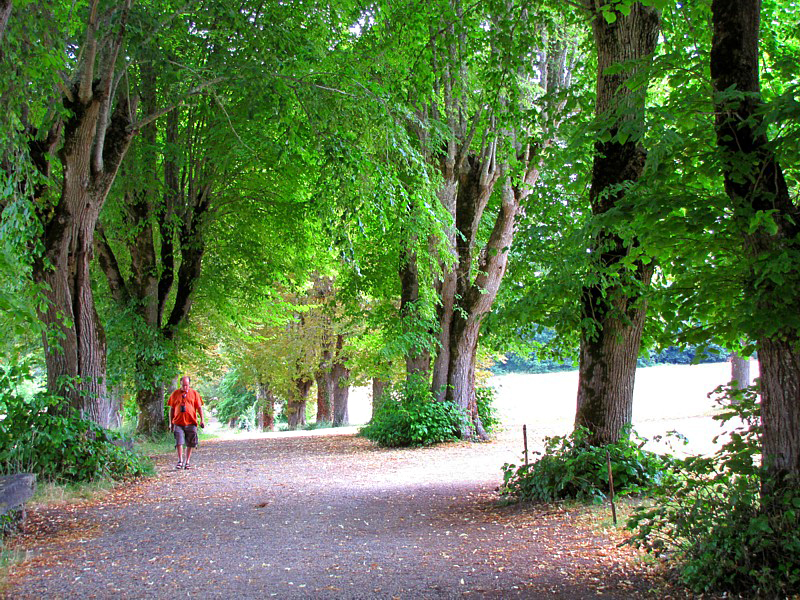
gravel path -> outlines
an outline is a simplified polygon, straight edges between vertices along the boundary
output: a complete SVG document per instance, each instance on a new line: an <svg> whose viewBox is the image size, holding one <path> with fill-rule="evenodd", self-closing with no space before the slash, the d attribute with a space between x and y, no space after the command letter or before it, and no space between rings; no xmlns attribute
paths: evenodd
<svg viewBox="0 0 800 600"><path fill-rule="evenodd" d="M686 597L684 592L670 591L631 550L618 548L619 534L597 532L587 521L586 512L549 508L499 507L495 490L501 481L500 465L520 456L508 434L489 444L451 444L417 450L384 450L345 429L204 442L193 456L194 470L176 472L172 455L157 457L158 476L120 488L92 504L55 507L31 511L27 533L16 540L30 558L12 569L3 593L10 598L341 598L643 598L653 586L660 586L658 597Z"/></svg>

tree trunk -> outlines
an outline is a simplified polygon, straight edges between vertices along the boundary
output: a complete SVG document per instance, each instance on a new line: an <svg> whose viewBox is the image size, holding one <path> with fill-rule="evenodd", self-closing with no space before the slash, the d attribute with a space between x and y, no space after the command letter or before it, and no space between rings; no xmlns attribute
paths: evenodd
<svg viewBox="0 0 800 600"><path fill-rule="evenodd" d="M440 303L437 312L438 321L440 326L438 341L438 349L433 364L431 388L435 398L440 401L446 397L446 390L450 361L450 333L455 302L457 276L455 266L449 267L442 265L444 275L437 286ZM439 200L455 220L456 208L456 200L458 187L456 177L451 173L452 168L443 167L446 177L445 182L438 193ZM456 256L456 228L452 226L448 232L448 245L454 257Z"/></svg>
<svg viewBox="0 0 800 600"><path fill-rule="evenodd" d="M440 304L438 313L440 328L439 347L433 366L431 390L437 399L454 400L472 421L461 434L470 438L475 430L483 437L482 427L477 415L474 386L475 362L481 321L491 308L503 277L514 230L514 223L522 200L530 194L539 173L541 154L537 151L552 142L563 112L564 102L553 100L569 81L570 61L564 60L566 43L563 38L544 44L542 51L533 53L542 60L538 66L520 56L518 76L530 80L541 77L537 84L545 92L535 100L548 121L545 133L534 133L523 126L513 129L495 119L495 111L502 112L513 100L501 95L499 104L491 108L481 100L476 103L467 73L472 60L462 19L467 12L461 2L453 2L454 18L448 17L449 26L440 30L441 38L432 38L435 101L429 109L418 111L421 122L429 114L447 126L447 140L439 147L430 149L428 137L422 132L420 141L428 159L441 173L443 180L438 196L442 205L454 219L455 227L446 232L455 266L443 268L444 275L438 286ZM498 209L489 241L482 249L477 244L486 208L499 180L503 182ZM515 26L527 27L527 12L515 14ZM516 161L512 181L510 164L513 156ZM489 26L502 28L506 24L490 22Z"/></svg>
<svg viewBox="0 0 800 600"><path fill-rule="evenodd" d="M315 375L315 379L317 384L317 409L316 422L333 422L333 417L332 408L333 410L335 382L332 372L332 363L333 353L331 337L327 331L323 333L322 348L322 355L319 368ZM326 295L322 294L319 299L324 299Z"/></svg>
<svg viewBox="0 0 800 600"><path fill-rule="evenodd" d="M730 384L738 390L743 390L750 386L750 362L749 357L747 358L742 357L737 353L733 353L730 358L731 366L731 380Z"/></svg>
<svg viewBox="0 0 800 600"><path fill-rule="evenodd" d="M164 431L167 423L165 419L165 386L162 385L151 388L139 387L136 392L136 402L138 409L137 434L144 435L152 437Z"/></svg>
<svg viewBox="0 0 800 600"><path fill-rule="evenodd" d="M332 377L335 382L334 395L333 425L337 427L349 424L349 376L350 372L344 362L344 358L341 354L344 342L344 336L338 333L337 338L335 359L332 370Z"/></svg>
<svg viewBox="0 0 800 600"><path fill-rule="evenodd" d="M306 425L306 418L305 414L308 395L312 384L312 379L301 378L296 380L287 403L287 421L289 429L293 430Z"/></svg>
<svg viewBox="0 0 800 600"><path fill-rule="evenodd" d="M256 384L256 394L258 410L258 426L261 431L273 431L275 420L274 410L275 404L275 398L269 386L262 383Z"/></svg>
<svg viewBox="0 0 800 600"><path fill-rule="evenodd" d="M450 359L448 384L446 398L463 409L467 419L462 425L461 439L471 439L476 432L480 438L485 438L485 433L478 417L474 382L475 378L475 361L480 323L457 314L453 320L449 355Z"/></svg>
<svg viewBox="0 0 800 600"><path fill-rule="evenodd" d="M800 473L800 335L795 327L800 285L797 274L800 250L800 212L792 201L782 170L769 143L760 113L759 36L761 3L757 0L712 0L713 33L710 65L715 97L717 143L725 161L724 181L735 221L742 232L745 256L751 265L744 295L755 300L755 313L750 321L754 325L747 335L756 341L760 370L763 463L767 468L768 477L762 482L762 496L768 513L786 485L796 489ZM795 267L786 269L784 280L779 282L770 276L769 265L790 256ZM752 220L761 213L770 214L774 227L761 226L752 230Z"/></svg>
<svg viewBox="0 0 800 600"><path fill-rule="evenodd" d="M646 309L643 291L649 285L653 272L652 263L646 265L640 260L634 261L634 269L628 271L624 263L636 248L636 242L625 242L612 231L602 230L595 240L593 251L599 281L612 272L613 285L599 283L586 286L582 289L581 306L583 326L581 335L579 377L575 426L591 430L590 444L603 445L618 440L624 427L631 422L635 373ZM660 19L657 10L635 2L627 16L615 11L616 20L610 24L599 10L594 14L593 29L598 56L598 67L596 113L598 120L614 119L608 131L612 139L607 142L596 142L590 193L593 215L601 215L619 205L624 197L624 184L638 180L644 169L646 152L635 136L621 141L616 137L625 125L637 131L643 131L646 86L632 91L626 84L648 66L656 46ZM626 63L626 69L609 75L605 70L620 63Z"/></svg>
<svg viewBox="0 0 800 600"><path fill-rule="evenodd" d="M374 417L382 402L385 401L384 395L388 389L390 384L388 381L375 377L372 381L372 417Z"/></svg>
<svg viewBox="0 0 800 600"><path fill-rule="evenodd" d="M106 384L106 339L95 308L91 284L90 265L94 250L94 232L98 217L132 137L130 114L136 110L124 100L120 101L107 127L103 122L105 98L101 95L88 94L76 84L73 94L74 102L65 101L65 108L72 112L64 127L64 143L60 153L63 169L63 179L60 199L43 221L43 256L34 261L34 281L44 285L47 306L38 313L48 330L43 339L49 391L67 399L69 405L85 417L107 428L115 420L109 413ZM101 160L98 155L98 144L105 147Z"/></svg>
<svg viewBox="0 0 800 600"><path fill-rule="evenodd" d="M770 476L762 487L766 507L770 506L774 497L780 507L780 493L785 485L797 491L800 480L800 341L795 333L794 339L787 340L766 336L758 343L758 352L760 371L761 414L763 430L762 439L762 454Z"/></svg>
<svg viewBox="0 0 800 600"><path fill-rule="evenodd" d="M124 388L120 385L114 385L108 390L109 412L111 423L110 427L116 429L122 426L123 420Z"/></svg>
<svg viewBox="0 0 800 600"><path fill-rule="evenodd" d="M608 300L597 297L602 291L597 287L584 289L583 307L584 315L593 315L598 322L597 332L582 337L580 348L579 381L575 427L585 427L592 432L589 440L592 445L604 445L619 440L622 432L632 421L633 396L636 368L646 311L645 301L619 289ZM638 276L641 283L649 283L653 268L642 268Z"/></svg>
<svg viewBox="0 0 800 600"><path fill-rule="evenodd" d="M420 286L416 255L405 251L401 257L400 277L401 281L401 298L400 313L403 324L404 333L410 338L419 340L424 334L419 331L418 317L419 287ZM429 373L431 356L429 351L424 344L417 341L407 348L405 356L407 377L422 377L427 379Z"/></svg>
<svg viewBox="0 0 800 600"><path fill-rule="evenodd" d="M2 46L5 32L12 10L13 5L12 0L0 0L0 59L3 59L3 50Z"/></svg>
<svg viewBox="0 0 800 600"><path fill-rule="evenodd" d="M335 389L336 383L331 373L327 371L319 371L315 378L317 385L317 408L316 423L328 422L329 423L333 421L333 415L332 408L334 405Z"/></svg>
<svg viewBox="0 0 800 600"><path fill-rule="evenodd" d="M43 340L49 392L66 398L67 404L85 417L107 427L115 421L106 387L106 341L95 308L91 285L90 265L93 254L95 224L134 134L132 117L136 112L136 105L121 93L116 98L115 67L124 42L129 3L120 3L111 27L101 26L95 11L90 11L80 52L82 59L61 90L65 117L57 119L44 142L35 139L35 129L25 127L33 135L29 145L34 166L43 174L50 171L50 157L44 148L54 148L63 130L63 143L59 152L62 168L61 188L58 203L37 202L36 207L41 233L42 254L33 262L34 281L43 286L46 306L40 308L39 317L47 329ZM44 199L42 186L36 185L33 193Z"/></svg>
<svg viewBox="0 0 800 600"><path fill-rule="evenodd" d="M445 398L460 407L469 418L462 431L462 438L468 439L475 435L482 439L488 439L478 415L475 392L475 367L478 338L482 320L489 311L495 299L505 271L514 233L514 225L521 199L530 193L531 186L539 172L532 169L524 182L518 187L513 185L510 179L505 179L501 194L501 205L488 241L481 253L474 280L469 277L472 266L471 252L466 247L459 247L459 263L457 273L457 298L450 328L448 378ZM473 183L460 186L458 198L458 211L466 215L469 225L456 221L465 242L475 243L463 234L468 227L477 228L481 215L473 212L484 200L475 196L491 190L478 182L477 178L485 177L481 162L475 160L470 178Z"/></svg>

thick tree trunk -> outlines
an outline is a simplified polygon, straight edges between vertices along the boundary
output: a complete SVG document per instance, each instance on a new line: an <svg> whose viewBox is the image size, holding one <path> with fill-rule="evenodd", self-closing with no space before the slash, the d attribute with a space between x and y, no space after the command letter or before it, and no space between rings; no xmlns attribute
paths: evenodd
<svg viewBox="0 0 800 600"><path fill-rule="evenodd" d="M763 491L767 497L780 490L783 485L788 485L797 490L800 486L800 342L796 334L793 340L784 340L766 336L758 343L758 352L760 371L761 415L763 428L762 441L762 453L772 479L765 483Z"/></svg>
<svg viewBox="0 0 800 600"><path fill-rule="evenodd" d="M768 512L785 485L797 488L800 478L800 335L795 327L797 308L800 303L797 258L800 254L800 212L792 201L783 173L762 127L759 64L760 0L712 0L713 33L710 66L715 95L717 143L726 162L724 178L726 192L730 199L734 218L743 233L744 253L751 266L745 294L755 300L757 315L752 318L753 329L745 333L756 340L759 360L762 427L762 455L769 474L762 486L762 495ZM795 268L786 269L781 283L764 273L778 256L782 260L790 256ZM766 226L751 229L752 219L762 211L770 213L775 226L771 232ZM732 90L742 96L732 98Z"/></svg>
<svg viewBox="0 0 800 600"><path fill-rule="evenodd" d="M110 427L116 429L122 426L123 417L124 389L121 385L116 385L109 388L107 396L109 405L108 409L110 417L111 423Z"/></svg>
<svg viewBox="0 0 800 600"><path fill-rule="evenodd" d="M349 378L350 372L344 363L341 353L344 343L344 336L340 333L337 337L335 358L332 370L332 376L335 383L334 391L333 416L333 425L337 427L349 424L349 391L350 387Z"/></svg>
<svg viewBox="0 0 800 600"><path fill-rule="evenodd" d="M43 237L44 253L34 264L34 279L43 285L48 304L39 315L48 330L44 338L48 388L51 392L62 396L85 417L107 428L114 420L106 389L106 340L95 307L91 284L90 265L94 250L94 232L98 217L133 134L129 129L132 108L126 101L120 101L107 127L103 122L105 97L89 95L77 85L73 92L74 102L64 102L71 115L64 125L64 144L60 152L63 169L63 179L60 199L43 221ZM103 145L102 160L97 145Z"/></svg>
<svg viewBox="0 0 800 600"><path fill-rule="evenodd" d="M446 399L461 407L469 419L463 423L461 434L462 439L471 439L476 432L480 438L485 438L486 434L478 417L474 382L475 378L475 361L480 323L457 315L454 319L451 331L449 378Z"/></svg>
<svg viewBox="0 0 800 600"><path fill-rule="evenodd" d="M336 383L331 373L326 370L318 372L315 379L317 386L317 409L316 422L333 422L334 391Z"/></svg>
<svg viewBox="0 0 800 600"><path fill-rule="evenodd" d="M167 424L165 417L165 386L161 385L151 388L139 388L136 392L136 402L138 409L137 434L144 435L151 437L156 435L164 431Z"/></svg>
<svg viewBox="0 0 800 600"><path fill-rule="evenodd" d="M42 284L47 305L40 310L39 317L47 328L43 341L49 392L65 397L67 404L84 416L107 427L116 420L106 389L106 346L104 334L96 312L91 286L90 265L93 254L95 224L134 134L131 117L136 113L135 103L124 97L115 98L115 66L124 41L129 3L119 4L113 27L101 28L96 11L90 11L80 52L84 60L80 61L69 85L62 88L62 100L65 118L59 118L44 141L35 139L35 129L27 128L32 137L29 146L34 166L44 175L50 171L49 149L54 148L63 131L63 144L59 152L62 168L61 190L57 203L37 202L37 215L41 229L42 254L32 266L35 282ZM34 187L34 195L44 199L42 185Z"/></svg>
<svg viewBox="0 0 800 600"><path fill-rule="evenodd" d="M612 232L604 230L596 237L594 252L599 279L604 279L603 272L621 273L622 284L605 285L600 283L584 287L581 298L582 320L592 324L584 327L581 336L579 379L575 427L583 426L591 431L590 443L601 445L618 440L624 427L631 422L635 372L646 309L642 292L650 283L654 268L636 260L636 268L630 273L623 264L637 242L625 242ZM609 131L611 142L596 142L590 194L593 215L600 215L617 206L624 198L624 184L638 180L644 169L646 152L637 139L629 139L623 143L614 138L626 122L640 132L644 126L646 86L634 91L626 86L630 79L641 75L656 47L660 19L657 10L635 2L627 16L617 12L615 23L609 23L599 10L594 15L593 30L598 56L598 67L596 113L599 120L613 118ZM626 69L609 75L606 68L626 62Z"/></svg>
<svg viewBox="0 0 800 600"><path fill-rule="evenodd" d="M293 430L306 425L306 418L305 414L308 395L312 384L312 379L300 378L295 381L295 384L290 394L287 405L287 422L289 429Z"/></svg>
<svg viewBox="0 0 800 600"><path fill-rule="evenodd" d="M105 274L115 302L122 309L133 308L141 322L134 330L134 344L146 344L147 348L136 361L136 397L141 414L137 426L137 434L153 437L164 431L168 424L156 416L163 410L163 383L157 379L166 367L156 345L169 346L179 328L188 317L201 268L205 247L204 231L212 197L210 187L205 181L201 158L184 166L192 172L188 188L179 178L179 114L178 110L168 113L165 133L167 146L173 150L164 159L163 185L158 185L159 176L155 152L158 136L156 121L142 128L140 154L135 189L125 196L124 226L134 234L127 236L127 246L130 256L130 277L124 277L103 228L99 223L96 248L100 265ZM142 71L143 112L150 114L156 112L158 91L155 73L144 65ZM175 237L179 239L180 265L176 278ZM164 318L168 300L174 297L175 302L166 322ZM153 225L156 220L159 224L158 236ZM184 149L191 156L191 149Z"/></svg>
<svg viewBox="0 0 800 600"><path fill-rule="evenodd" d="M47 257L56 268L52 269L40 265L35 266L35 276L38 283L44 284L48 306L38 314L47 329L44 340L48 390L67 399L69 406L78 410L83 417L107 427L112 423L102 411L102 404L106 396L106 347L104 333L95 310L90 281L90 269L91 249L86 245L91 243L91 233L86 231L89 226L78 223L67 227L60 242L48 244Z"/></svg>
<svg viewBox="0 0 800 600"><path fill-rule="evenodd" d="M618 440L623 429L632 422L633 394L636 368L646 311L644 300L621 290L615 290L614 295L604 299L596 296L603 292L597 287L584 289L583 310L585 315L592 315L598 322L598 330L583 337L580 347L579 382L575 427L585 427L591 431L590 444L604 445ZM649 284L653 268L641 268L637 280Z"/></svg>
<svg viewBox="0 0 800 600"><path fill-rule="evenodd" d="M534 53L540 63L526 72L525 60L520 59L518 77L536 78L545 91L536 101L543 114L547 115L547 131L540 136L522 127L514 130L496 120L492 109L481 101L472 104L472 89L467 78L468 66L473 57L466 54L469 48L460 20L467 12L461 2L454 2L454 16L443 39L433 39L434 92L442 99L420 114L424 121L428 112L447 126L447 142L428 153L428 159L442 173L443 185L438 194L442 205L454 219L455 226L447 234L455 266L443 269L444 275L438 286L440 335L438 351L434 361L431 389L436 398L454 400L472 421L461 434L469 438L475 431L484 436L475 405L475 356L481 321L491 308L503 277L514 230L514 223L522 200L530 194L539 173L541 157L538 150L552 143L564 105L554 99L568 83L571 64L567 59L563 37L544 44L542 50ZM477 243L486 208L498 181L502 181L501 206L495 218L489 242L481 249ZM521 11L517 25L523 26L528 14ZM516 166L513 177L509 168L513 152ZM423 148L427 147L429 138L421 134L420 141ZM500 102L514 102L507 97Z"/></svg>

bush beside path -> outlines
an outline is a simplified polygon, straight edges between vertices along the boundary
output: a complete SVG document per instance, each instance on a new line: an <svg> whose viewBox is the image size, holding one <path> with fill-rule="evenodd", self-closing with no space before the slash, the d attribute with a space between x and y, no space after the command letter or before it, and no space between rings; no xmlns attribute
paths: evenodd
<svg viewBox="0 0 800 600"><path fill-rule="evenodd" d="M157 457L158 475L144 481L122 486L96 502L33 509L26 532L14 541L29 559L11 569L3 594L12 598L157 598L170 597L247 598L623 598L646 597L657 591L658 597L686 597L685 591L669 587L633 549L618 547L621 534L596 527L581 508L498 506L501 463L519 458L520 443L510 431L488 444L457 443L422 449L384 450L344 429L204 442L193 456L194 470L176 471L172 454Z"/></svg>

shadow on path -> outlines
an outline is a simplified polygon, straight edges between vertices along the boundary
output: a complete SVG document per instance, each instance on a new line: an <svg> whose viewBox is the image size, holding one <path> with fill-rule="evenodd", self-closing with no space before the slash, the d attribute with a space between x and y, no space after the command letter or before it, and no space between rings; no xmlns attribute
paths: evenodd
<svg viewBox="0 0 800 600"><path fill-rule="evenodd" d="M618 539L591 531L572 513L551 508L497 507L495 488L500 484L500 469L510 450L502 444L452 444L418 450L383 450L354 435L319 435L301 437L283 436L206 442L193 454L194 470L175 471L171 455L157 458L159 474L146 481L123 486L95 504L40 509L31 513L29 531L16 541L32 558L12 570L5 595L14 598L348 598L626 598L650 596L648 590L659 583L631 550L617 548ZM662 585L657 597L670 597L670 591Z"/></svg>

